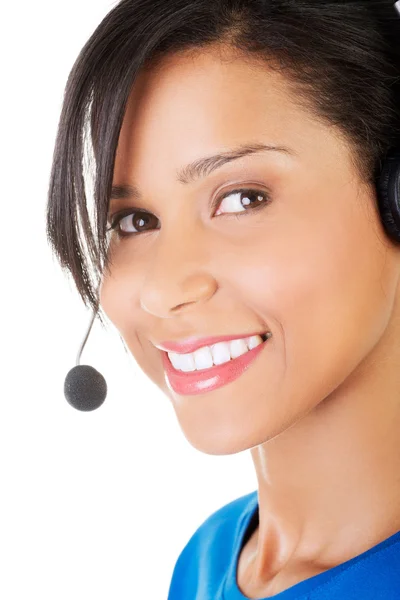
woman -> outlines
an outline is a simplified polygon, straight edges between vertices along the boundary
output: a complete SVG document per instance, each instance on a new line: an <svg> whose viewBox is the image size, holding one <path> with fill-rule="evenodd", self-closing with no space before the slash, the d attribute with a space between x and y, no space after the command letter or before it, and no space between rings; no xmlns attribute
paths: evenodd
<svg viewBox="0 0 400 600"><path fill-rule="evenodd" d="M218 456L251 450L258 482L257 491L229 503L210 516L191 537L175 564L168 600L310 599L400 599L400 163L400 22L392 1L238 0L123 0L110 11L82 50L68 80L54 156L47 217L48 237L61 263L72 275L84 302L96 306L95 285L100 284L100 305L145 373L168 396L187 440L201 452ZM87 156L93 156L94 224L87 209Z"/></svg>

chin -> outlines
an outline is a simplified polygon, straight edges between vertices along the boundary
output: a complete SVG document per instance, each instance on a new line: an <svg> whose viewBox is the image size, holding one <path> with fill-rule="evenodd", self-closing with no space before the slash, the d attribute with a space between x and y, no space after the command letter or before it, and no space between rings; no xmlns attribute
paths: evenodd
<svg viewBox="0 0 400 600"><path fill-rule="evenodd" d="M194 426L188 427L188 423L184 424L180 423L181 429L186 439L192 447L201 452L208 455L224 456L233 455L253 448L266 443L284 431L286 428L278 428L273 432L266 426L264 432L249 431L244 430L240 425L236 429L226 426L202 428L204 427Z"/></svg>

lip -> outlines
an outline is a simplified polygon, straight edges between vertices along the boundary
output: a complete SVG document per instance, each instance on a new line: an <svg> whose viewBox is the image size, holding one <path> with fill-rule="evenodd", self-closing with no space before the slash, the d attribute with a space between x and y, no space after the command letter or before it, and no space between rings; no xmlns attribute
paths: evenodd
<svg viewBox="0 0 400 600"><path fill-rule="evenodd" d="M172 389L176 393L180 395L194 395L209 392L233 381L238 378L248 369L259 354L268 346L269 338L259 345L238 357L227 362L221 365L215 365L209 368L187 372L181 371L174 368L168 356L167 352L162 351L162 360L167 383Z"/></svg>
<svg viewBox="0 0 400 600"><path fill-rule="evenodd" d="M226 342L238 339L242 339L256 335L264 335L270 332L266 331L258 332L246 334L243 335L242 333L222 336L211 336L203 338L199 338L194 336L185 339L179 342L169 341L158 344L154 344L157 348L166 352L173 352L182 354L187 353L191 353L202 347L212 345L221 342Z"/></svg>

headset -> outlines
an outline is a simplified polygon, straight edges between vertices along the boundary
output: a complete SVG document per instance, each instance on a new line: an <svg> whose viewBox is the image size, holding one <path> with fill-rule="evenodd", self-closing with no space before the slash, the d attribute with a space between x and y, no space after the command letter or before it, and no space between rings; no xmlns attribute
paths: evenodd
<svg viewBox="0 0 400 600"><path fill-rule="evenodd" d="M89 365L80 365L81 356L99 309L99 301L98 301L92 315L89 326L79 349L75 366L67 374L64 385L64 395L70 405L80 411L91 411L100 407L103 403L107 394L107 384L102 374ZM396 243L400 243L400 145L388 150L382 162L380 171L375 178L379 211L384 228L390 239ZM397 14L400 18L400 0L397 0L394 5Z"/></svg>

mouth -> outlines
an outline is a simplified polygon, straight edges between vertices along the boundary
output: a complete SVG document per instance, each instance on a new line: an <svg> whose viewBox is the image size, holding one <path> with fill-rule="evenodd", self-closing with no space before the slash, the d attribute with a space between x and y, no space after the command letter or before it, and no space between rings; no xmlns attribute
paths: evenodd
<svg viewBox="0 0 400 600"><path fill-rule="evenodd" d="M167 351L161 350L163 364L167 385L176 393L182 395L194 395L211 391L230 383L237 379L252 366L255 360L269 344L267 343L272 334L268 332L259 335L262 341L255 346L236 357L219 364L204 368L187 371L177 369L173 366Z"/></svg>

